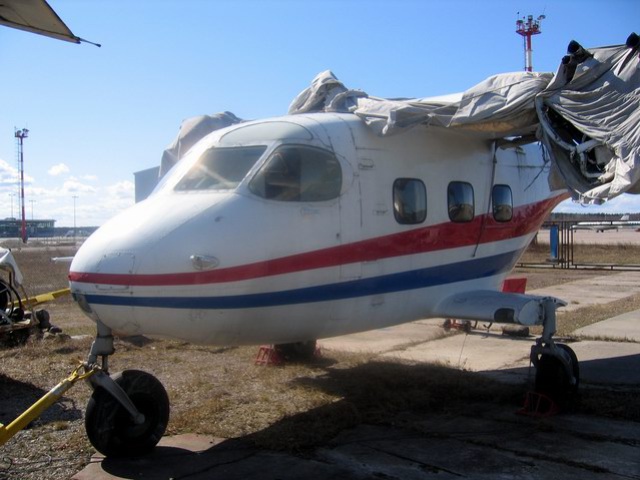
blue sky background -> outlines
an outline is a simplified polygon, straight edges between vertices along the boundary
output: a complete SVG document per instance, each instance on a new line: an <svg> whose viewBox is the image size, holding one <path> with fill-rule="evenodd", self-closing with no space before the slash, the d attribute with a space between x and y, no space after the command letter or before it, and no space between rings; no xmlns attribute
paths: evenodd
<svg viewBox="0 0 640 480"><path fill-rule="evenodd" d="M50 4L75 35L102 44L102 49L88 44L76 45L0 26L0 57L3 67L0 95L0 218L11 216L11 193L17 193L17 163L14 127L31 130L25 142L26 198L27 218L35 217L56 219L58 226L73 224L73 196L76 196L76 225L98 225L133 203L133 172L157 165L164 147L172 141L182 120L191 116L228 110L245 119L285 114L292 99L320 72L329 68L348 86L382 97L422 97L463 91L495 73L524 69L523 39L514 33L517 16L544 14L542 34L534 37L533 69L554 72L572 38L588 47L623 43L632 31L640 32L640 2L636 0L580 1L489 1L239 0L235 1L157 0L49 0ZM640 196L625 196L598 209L616 212L640 212ZM579 205L563 204L560 209L584 210ZM18 216L17 196L13 198L13 214Z"/></svg>

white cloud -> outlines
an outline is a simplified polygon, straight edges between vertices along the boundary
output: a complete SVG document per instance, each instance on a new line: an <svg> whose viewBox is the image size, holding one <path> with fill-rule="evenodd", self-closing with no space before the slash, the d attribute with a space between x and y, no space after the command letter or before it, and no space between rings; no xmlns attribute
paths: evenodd
<svg viewBox="0 0 640 480"><path fill-rule="evenodd" d="M0 158L0 186L6 186L17 185L19 182L19 174L18 170L5 161Z"/></svg>
<svg viewBox="0 0 640 480"><path fill-rule="evenodd" d="M107 187L106 189L110 196L119 199L133 200L135 192L135 186L133 182L129 181L122 181Z"/></svg>
<svg viewBox="0 0 640 480"><path fill-rule="evenodd" d="M71 177L63 183L62 188L62 192L67 195L71 194L86 193L96 193L96 188L90 185L85 184L81 182L77 179L73 177Z"/></svg>
<svg viewBox="0 0 640 480"><path fill-rule="evenodd" d="M56 165L55 165L48 170L48 174L52 176L57 176L70 171L69 167L65 164L64 163L60 163Z"/></svg>
<svg viewBox="0 0 640 480"><path fill-rule="evenodd" d="M107 185L102 184L98 178L92 175L65 178L63 176L50 177L47 185L30 183L25 184L25 200L28 217L54 219L57 227L79 226L100 226L112 217L130 207L134 204L135 188L133 181L123 180ZM18 195L19 175L17 170L0 159L0 199L5 198L4 202L0 200L0 218L7 217L19 211L19 199ZM13 194L11 202L8 195Z"/></svg>

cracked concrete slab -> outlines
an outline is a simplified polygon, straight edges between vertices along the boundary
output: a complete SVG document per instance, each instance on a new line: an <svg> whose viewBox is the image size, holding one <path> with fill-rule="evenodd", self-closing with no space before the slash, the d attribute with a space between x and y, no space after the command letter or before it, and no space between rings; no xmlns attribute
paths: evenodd
<svg viewBox="0 0 640 480"><path fill-rule="evenodd" d="M511 412L470 405L467 415L414 415L397 418L388 425L361 425L342 432L327 445L301 456L286 453L261 450L242 440L221 440L204 436L186 435L164 438L161 446L151 455L135 459L103 460L97 455L89 466L72 479L79 480L188 478L195 480L217 478L228 480L252 478L322 480L332 478L361 480L375 478L405 480L433 478L444 479L464 478L495 479L498 472L501 479L538 479L599 480L603 478L640 478L640 436L636 425L601 418L597 426L581 417L542 420L519 416Z"/></svg>
<svg viewBox="0 0 640 480"><path fill-rule="evenodd" d="M442 328L443 319L428 319L386 328L337 337L322 340L320 343L323 349L367 353L375 353L386 352L404 348L408 345L436 340L444 337L448 334Z"/></svg>
<svg viewBox="0 0 640 480"><path fill-rule="evenodd" d="M338 465L281 453L261 450L247 442L240 440L224 440L202 435L187 434L165 437L151 454L142 457L118 459L106 459L100 454L94 455L90 464L71 479L76 480L142 479L153 480L187 478L191 480L209 480L213 478L221 478L227 480L245 480L249 478L272 478L297 480L301 478L315 479L336 478L348 478L348 471Z"/></svg>
<svg viewBox="0 0 640 480"><path fill-rule="evenodd" d="M411 346L401 351L384 352L383 357L395 358L417 362L439 363L444 365L471 371L484 371L495 370L528 364L530 348L534 343L534 338L512 338L491 332L473 331L468 334L453 335L435 341L425 342L418 345Z"/></svg>
<svg viewBox="0 0 640 480"><path fill-rule="evenodd" d="M625 341L640 342L640 310L625 313L609 319L576 330L575 333L579 338Z"/></svg>
<svg viewBox="0 0 640 480"><path fill-rule="evenodd" d="M557 297L569 303L564 307L560 311L572 311L583 307L606 303L622 299L640 292L640 271L629 271L574 281L535 290L527 291L528 294Z"/></svg>

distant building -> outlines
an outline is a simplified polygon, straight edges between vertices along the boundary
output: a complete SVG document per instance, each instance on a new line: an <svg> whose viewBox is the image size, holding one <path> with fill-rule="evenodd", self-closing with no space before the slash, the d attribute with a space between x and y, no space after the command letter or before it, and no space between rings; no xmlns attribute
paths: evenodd
<svg viewBox="0 0 640 480"><path fill-rule="evenodd" d="M54 236L55 224L55 220L51 219L33 219L29 220L26 220L26 229L28 238L43 237L50 237ZM21 237L22 225L21 219L11 218L0 220L0 237L7 238L12 238Z"/></svg>
<svg viewBox="0 0 640 480"><path fill-rule="evenodd" d="M135 201L136 203L141 201L148 197L159 181L159 167L152 168L136 172L134 172L135 182Z"/></svg>

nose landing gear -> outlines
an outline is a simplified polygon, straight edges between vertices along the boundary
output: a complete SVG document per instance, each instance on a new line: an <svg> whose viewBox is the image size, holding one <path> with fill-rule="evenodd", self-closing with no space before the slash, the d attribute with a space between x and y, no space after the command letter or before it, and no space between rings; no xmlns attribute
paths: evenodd
<svg viewBox="0 0 640 480"><path fill-rule="evenodd" d="M166 391L158 379L148 373L137 370L127 370L111 376L112 381L125 393L142 417L137 422L110 391L101 387L96 388L90 399L86 410L85 427L89 440L97 450L107 456L137 456L149 452L162 438L169 419L169 401Z"/></svg>
<svg viewBox="0 0 640 480"><path fill-rule="evenodd" d="M170 407L167 393L160 381L151 374L137 370L126 370L112 376L108 375L108 355L114 354L113 339L110 329L98 320L98 335L92 345L88 361L88 365L97 365L98 357L102 357L101 371L92 376L89 381L94 391L88 403L85 418L85 427L89 440L98 451L107 456L137 456L148 452L155 447L162 437L168 424Z"/></svg>

